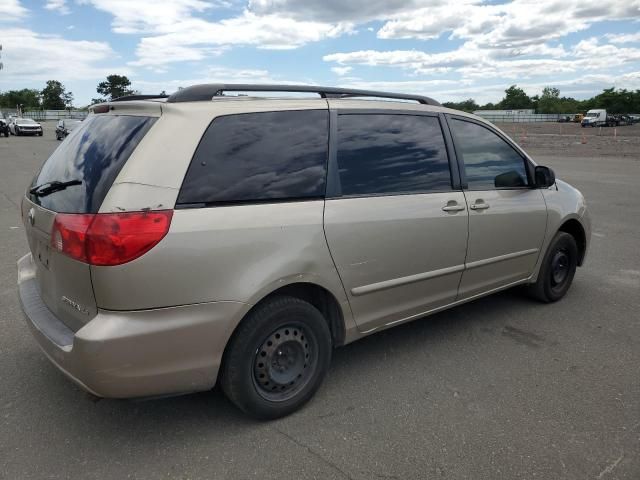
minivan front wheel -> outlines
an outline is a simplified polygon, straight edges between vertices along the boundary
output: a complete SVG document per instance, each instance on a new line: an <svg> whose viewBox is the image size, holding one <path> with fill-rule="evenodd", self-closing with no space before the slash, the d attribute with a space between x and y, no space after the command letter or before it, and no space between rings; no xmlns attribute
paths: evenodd
<svg viewBox="0 0 640 480"><path fill-rule="evenodd" d="M576 242L573 236L565 232L558 232L552 240L543 260L538 277L537 281L529 287L529 294L536 299L545 303L549 303L554 302L560 299L566 294L570 287L574 277L577 265L578 251Z"/></svg>
<svg viewBox="0 0 640 480"><path fill-rule="evenodd" d="M277 296L255 307L243 321L228 344L223 362L221 384L226 396L243 411L259 419L273 419L290 414L306 403L318 389L329 367L332 347L329 328L322 314L311 304L295 297Z"/></svg>

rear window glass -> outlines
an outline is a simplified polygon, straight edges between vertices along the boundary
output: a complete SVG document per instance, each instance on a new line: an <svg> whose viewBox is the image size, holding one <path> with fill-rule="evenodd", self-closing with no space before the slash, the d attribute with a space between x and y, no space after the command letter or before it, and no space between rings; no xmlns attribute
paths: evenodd
<svg viewBox="0 0 640 480"><path fill-rule="evenodd" d="M177 204L202 205L275 201L316 198L324 196L328 145L328 112L324 110L264 112L223 116L215 119L207 129L195 153L183 183Z"/></svg>
<svg viewBox="0 0 640 480"><path fill-rule="evenodd" d="M109 189L123 166L135 148L157 119L151 117L133 116L91 115L78 126L54 152L45 163L33 181L31 187L57 181L64 182L79 180L81 184L68 187L41 197L30 195L32 201L52 211L68 213L97 213Z"/></svg>

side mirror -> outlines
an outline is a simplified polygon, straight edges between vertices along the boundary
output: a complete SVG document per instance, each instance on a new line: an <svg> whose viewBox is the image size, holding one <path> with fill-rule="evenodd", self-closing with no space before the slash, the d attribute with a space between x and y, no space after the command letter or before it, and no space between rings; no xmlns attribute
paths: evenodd
<svg viewBox="0 0 640 480"><path fill-rule="evenodd" d="M535 183L537 188L548 188L555 184L556 181L554 172L551 168L544 166L535 166Z"/></svg>

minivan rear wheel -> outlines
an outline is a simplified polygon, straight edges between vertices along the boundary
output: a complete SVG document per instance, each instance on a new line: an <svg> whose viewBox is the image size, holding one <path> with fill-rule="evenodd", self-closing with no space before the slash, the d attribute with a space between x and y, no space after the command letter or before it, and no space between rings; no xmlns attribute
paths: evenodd
<svg viewBox="0 0 640 480"><path fill-rule="evenodd" d="M542 302L547 303L558 301L566 294L570 287L576 271L578 255L578 250L576 242L573 236L565 232L558 232L552 240L543 260L537 281L528 288L528 293L534 298Z"/></svg>
<svg viewBox="0 0 640 480"><path fill-rule="evenodd" d="M327 323L322 314L312 305L298 298L287 296L279 296L265 301L248 314L232 337L225 352L221 375L221 385L227 397L243 411L258 419L273 419L288 415L303 406L317 391L329 367L332 347L331 336Z"/></svg>

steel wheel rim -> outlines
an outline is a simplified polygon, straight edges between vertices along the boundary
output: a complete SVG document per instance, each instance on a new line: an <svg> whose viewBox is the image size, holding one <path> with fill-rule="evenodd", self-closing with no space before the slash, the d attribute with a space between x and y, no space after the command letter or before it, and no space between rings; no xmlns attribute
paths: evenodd
<svg viewBox="0 0 640 480"><path fill-rule="evenodd" d="M554 288L562 286L566 281L569 275L570 259L569 254L564 250L558 250L554 255L551 262L551 283Z"/></svg>
<svg viewBox="0 0 640 480"><path fill-rule="evenodd" d="M275 402L288 400L296 396L309 382L314 375L317 368L318 358L318 344L315 336L306 328L299 324L292 323L278 328L265 338L256 352L253 364L253 382L257 392L264 399Z"/></svg>

